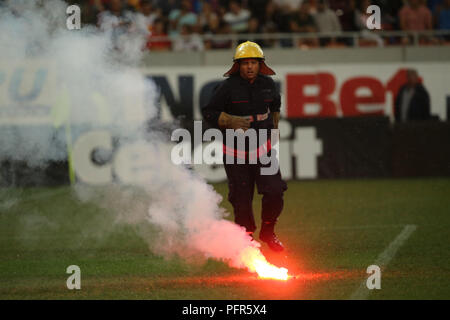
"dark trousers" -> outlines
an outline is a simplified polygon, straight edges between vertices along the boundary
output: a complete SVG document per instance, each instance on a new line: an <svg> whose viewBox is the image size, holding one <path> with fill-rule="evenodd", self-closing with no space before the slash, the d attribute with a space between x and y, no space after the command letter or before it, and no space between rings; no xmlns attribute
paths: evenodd
<svg viewBox="0 0 450 320"><path fill-rule="evenodd" d="M261 175L261 164L238 164L225 164L225 168L228 180L229 191L228 198L234 209L235 223L245 227L248 232L254 232L256 229L252 205L255 183L257 187L258 193L263 195L262 202L262 221L266 223L275 223L282 211L283 207L283 194L287 189L286 183L282 180L280 170L274 175Z"/></svg>

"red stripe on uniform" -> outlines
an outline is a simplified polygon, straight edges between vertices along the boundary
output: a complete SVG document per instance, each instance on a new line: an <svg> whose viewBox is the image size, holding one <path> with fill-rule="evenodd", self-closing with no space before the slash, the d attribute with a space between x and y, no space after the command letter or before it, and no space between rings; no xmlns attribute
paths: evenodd
<svg viewBox="0 0 450 320"><path fill-rule="evenodd" d="M223 151L225 154L232 155L235 157L243 159L248 155L249 155L250 159L255 159L255 154L258 158L265 154L269 151L271 150L271 141L269 138L266 143L261 145L255 150L248 152L241 150L233 149L224 144L223 145Z"/></svg>
<svg viewBox="0 0 450 320"><path fill-rule="evenodd" d="M232 103L247 103L250 101L246 100L243 100L239 101L232 101Z"/></svg>

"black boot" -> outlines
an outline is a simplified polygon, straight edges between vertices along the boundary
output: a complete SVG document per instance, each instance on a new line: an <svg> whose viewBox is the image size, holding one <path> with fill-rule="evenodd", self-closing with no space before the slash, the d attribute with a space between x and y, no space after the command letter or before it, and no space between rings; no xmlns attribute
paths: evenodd
<svg viewBox="0 0 450 320"><path fill-rule="evenodd" d="M274 232L274 230L275 222L263 222L259 236L260 240L267 243L267 244L271 250L278 252L284 251L284 247L280 240L277 237Z"/></svg>

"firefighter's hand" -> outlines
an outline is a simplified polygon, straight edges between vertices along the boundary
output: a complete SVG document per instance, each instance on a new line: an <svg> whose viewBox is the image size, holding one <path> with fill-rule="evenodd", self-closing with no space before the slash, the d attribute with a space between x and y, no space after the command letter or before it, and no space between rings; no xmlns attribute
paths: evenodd
<svg viewBox="0 0 450 320"><path fill-rule="evenodd" d="M240 117L230 115L224 112L222 112L219 117L218 122L220 128L225 129L234 129L232 130L242 129L245 131L250 128L250 121L247 119Z"/></svg>
<svg viewBox="0 0 450 320"><path fill-rule="evenodd" d="M278 129L278 125L280 117L280 113L278 112L273 112L272 114L273 120L273 124L275 129Z"/></svg>

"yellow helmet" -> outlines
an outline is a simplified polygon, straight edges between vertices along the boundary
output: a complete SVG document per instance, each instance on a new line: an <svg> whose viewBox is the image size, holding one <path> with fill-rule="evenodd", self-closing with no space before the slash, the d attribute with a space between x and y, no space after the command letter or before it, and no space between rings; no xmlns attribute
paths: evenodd
<svg viewBox="0 0 450 320"><path fill-rule="evenodd" d="M239 71L239 60L244 59L251 58L260 59L260 68L259 73L266 75L275 75L275 72L265 64L265 59L263 51L257 43L249 41L247 41L238 45L235 52L233 59L234 63L232 67L223 76L229 76Z"/></svg>
<svg viewBox="0 0 450 320"><path fill-rule="evenodd" d="M257 43L249 41L246 41L237 46L233 60L234 61L239 60L237 59L252 58L257 58L264 59L264 55L262 50L260 46Z"/></svg>

